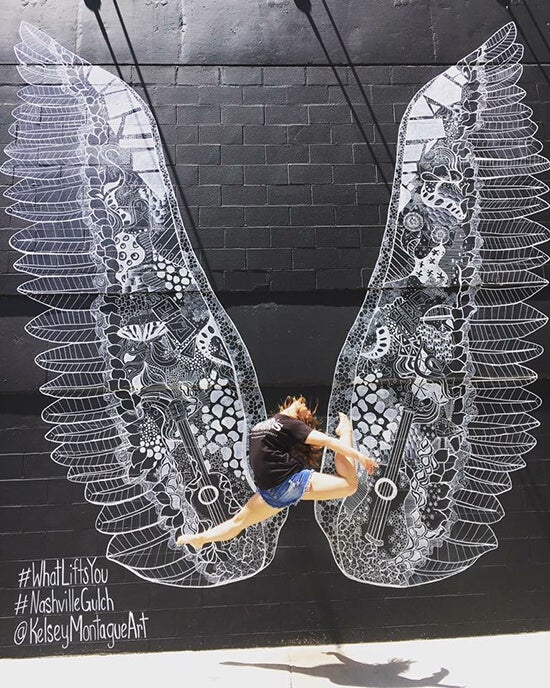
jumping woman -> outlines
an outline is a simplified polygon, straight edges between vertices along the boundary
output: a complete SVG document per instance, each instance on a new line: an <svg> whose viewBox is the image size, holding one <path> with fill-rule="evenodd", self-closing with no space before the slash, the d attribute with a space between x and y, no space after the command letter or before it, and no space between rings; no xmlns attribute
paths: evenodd
<svg viewBox="0 0 550 688"><path fill-rule="evenodd" d="M336 439L317 430L319 423L314 413L307 406L304 397L288 397L273 416L252 428L250 440L250 460L257 491L233 518L203 532L181 535L177 540L177 546L190 545L197 550L209 543L229 540L237 536L246 528L272 517L282 509L296 504L301 500L328 500L348 497L356 491L358 486L356 462L360 463L369 474L373 473L378 464L372 459L361 454L352 447L352 426L348 417L341 412L338 426L335 431L340 439ZM320 454L323 447L335 452L335 466L337 475L322 474L312 469L318 466Z"/></svg>

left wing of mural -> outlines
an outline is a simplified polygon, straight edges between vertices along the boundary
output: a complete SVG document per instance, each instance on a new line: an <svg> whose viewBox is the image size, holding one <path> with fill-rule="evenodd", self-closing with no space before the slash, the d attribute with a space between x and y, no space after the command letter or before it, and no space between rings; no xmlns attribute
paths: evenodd
<svg viewBox="0 0 550 688"><path fill-rule="evenodd" d="M175 545L176 536L214 525L233 515L254 491L247 461L247 428L266 417L264 406L250 357L236 329L214 295L187 238L163 158L155 121L142 99L123 81L79 58L32 25L21 24L21 43L16 46L20 73L28 84L19 92L23 102L14 110L13 142L8 145L4 173L22 178L9 189L10 213L33 224L13 235L12 246L24 254L16 263L17 269L36 277L22 286L20 291L49 308L28 324L28 332L56 346L38 356L37 364L56 375L40 389L56 399L44 412L45 420L54 425L46 437L58 444L52 454L54 461L68 467L68 480L84 483L86 500L101 507L97 522L98 531L111 535L106 556L146 580L183 587L215 586L250 577L270 563L287 510L230 542L210 545L196 553Z"/></svg>

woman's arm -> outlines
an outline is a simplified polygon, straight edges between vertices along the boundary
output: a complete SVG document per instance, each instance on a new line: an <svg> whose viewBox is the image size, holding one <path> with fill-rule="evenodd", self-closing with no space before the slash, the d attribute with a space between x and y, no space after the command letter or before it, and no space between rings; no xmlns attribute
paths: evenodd
<svg viewBox="0 0 550 688"><path fill-rule="evenodd" d="M362 454L349 445L339 440L317 430L312 430L304 442L311 445L328 448L336 453L340 453L349 458L356 460L371 474L373 473L378 464L371 458Z"/></svg>

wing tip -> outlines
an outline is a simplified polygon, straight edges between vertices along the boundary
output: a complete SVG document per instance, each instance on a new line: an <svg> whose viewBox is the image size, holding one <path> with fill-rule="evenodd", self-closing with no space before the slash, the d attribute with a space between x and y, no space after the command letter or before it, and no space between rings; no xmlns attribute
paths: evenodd
<svg viewBox="0 0 550 688"><path fill-rule="evenodd" d="M516 24L514 21L510 21L502 26L490 36L490 38L484 43L490 44L502 41L504 39L511 39L511 42L515 42L518 33Z"/></svg>

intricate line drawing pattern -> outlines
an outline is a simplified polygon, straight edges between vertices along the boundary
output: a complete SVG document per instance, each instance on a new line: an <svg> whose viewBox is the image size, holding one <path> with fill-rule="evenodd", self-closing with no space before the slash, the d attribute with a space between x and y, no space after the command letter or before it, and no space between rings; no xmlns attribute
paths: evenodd
<svg viewBox="0 0 550 688"><path fill-rule="evenodd" d="M146 105L126 84L99 67L90 65L29 24L21 23L21 42L16 48L21 76L30 84L19 91L22 102L14 111L13 142L5 149L10 158L2 171L23 178L6 193L14 201L8 212L33 224L12 236L12 246L24 254L15 266L36 277L22 286L21 291L50 308L29 323L28 332L56 346L38 356L38 364L55 375L41 390L56 399L45 411L44 419L53 425L47 436L58 445L51 458L68 468L68 480L84 483L86 500L99 506L98 531L111 535L106 556L147 580L176 586L197 587L221 585L252 576L271 562L287 510L230 542L211 545L195 554L174 544L180 528L194 531L222 521L241 507L254 491L247 460L247 428L266 417L264 405L250 357L237 331L212 292L186 236L162 154L156 125Z"/></svg>
<svg viewBox="0 0 550 688"><path fill-rule="evenodd" d="M405 587L433 582L460 572L498 544L491 525L504 516L497 496L511 488L510 472L525 466L522 456L536 444L529 431L539 424L529 413L541 403L538 397L524 388L537 377L524 363L541 354L541 347L523 339L546 323L546 317L524 302L547 283L533 271L549 258L535 246L549 240L549 230L526 218L549 206L540 197L549 189L533 176L550 168L548 161L541 157L531 110L521 102L526 93L516 85L521 73L522 47L516 43L516 28L511 22L491 37L485 44L422 88L409 105L400 126L397 162L385 236L366 299L339 355L328 412L329 430L336 425L338 410L351 414L356 444L381 462L373 478L362 471L358 493L342 501L315 502L316 518L329 541L335 559L343 574L355 580L384 586ZM334 472L333 458L325 455L323 470Z"/></svg>

